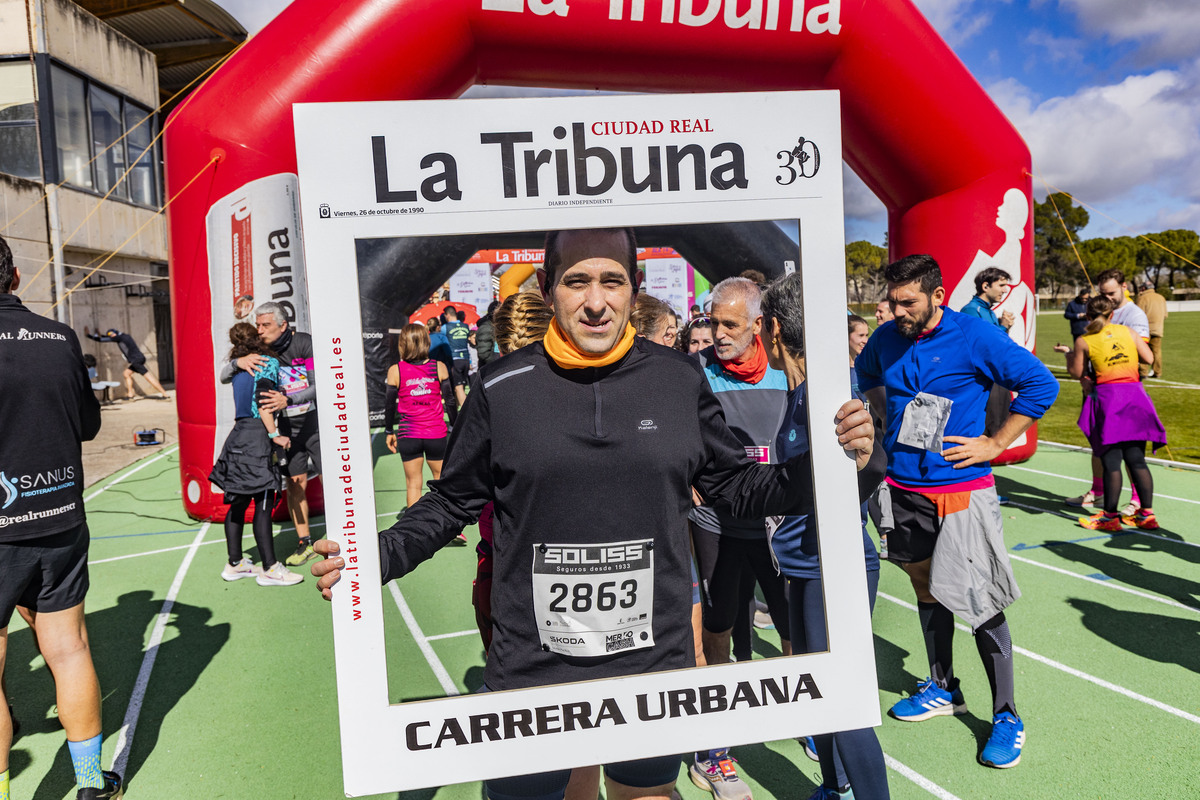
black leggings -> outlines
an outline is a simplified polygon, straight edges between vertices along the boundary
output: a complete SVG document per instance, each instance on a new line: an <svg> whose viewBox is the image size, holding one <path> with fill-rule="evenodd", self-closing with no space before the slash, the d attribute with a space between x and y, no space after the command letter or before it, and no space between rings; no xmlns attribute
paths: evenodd
<svg viewBox="0 0 1200 800"><path fill-rule="evenodd" d="M1122 461L1128 466L1133 485L1142 507L1153 508L1153 481L1145 459L1146 441L1128 441L1109 446L1100 456L1103 472L1104 498L1104 511L1110 513L1116 512L1123 480L1121 472Z"/></svg>
<svg viewBox="0 0 1200 800"><path fill-rule="evenodd" d="M260 561L265 570L277 562L273 544L271 513L275 503L275 490L267 490L257 495L231 495L232 499L226 517L224 525L229 563L236 564L243 558L242 542L245 514L252 500L256 503L252 524L253 533L259 551Z"/></svg>

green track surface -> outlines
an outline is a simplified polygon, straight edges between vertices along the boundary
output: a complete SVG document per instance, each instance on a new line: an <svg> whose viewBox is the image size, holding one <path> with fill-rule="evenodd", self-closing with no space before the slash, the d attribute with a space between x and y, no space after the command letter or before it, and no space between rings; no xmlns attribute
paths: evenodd
<svg viewBox="0 0 1200 800"><path fill-rule="evenodd" d="M885 717L880 732L893 798L1025 798L1200 797L1200 675L1200 531L1197 526L1200 473L1153 467L1161 529L1157 538L1135 533L1100 537L1065 518L1061 497L1081 492L1089 465L1085 454L1044 446L1030 463L997 469L1000 492L1013 500L1005 509L1006 540L1024 595L1008 612L1016 648L1017 698L1029 740L1020 766L1003 772L980 767L975 758L989 731L991 696L970 635L956 636L956 665L971 713L908 724ZM262 588L247 580L227 584L218 577L224 558L222 530L189 520L180 506L177 456L170 450L155 461L145 460L90 489L88 507L92 538L88 628L104 695L104 766L111 764L155 624L174 581L180 585L147 681L126 768L129 799L334 798L342 796L330 608L316 593L312 576L294 588ZM13 798L51 800L74 797L73 781L49 675L23 622L14 617L9 636L8 689L23 727L12 751ZM398 585L425 636L465 633L429 643L461 692L481 683L483 659L469 600L476 555L472 547L448 547ZM881 708L886 709L928 672L909 585L900 570L885 564L874 619ZM818 770L793 740L736 748L740 767L758 798L807 798ZM390 693L395 701L445 693L387 590L384 594ZM396 456L378 460L379 511L396 512L403 503L403 473ZM481 798L480 784L460 784L449 774L428 777L446 787L381 798ZM294 548L294 533L286 525L275 537L280 555ZM774 632L760 632L759 654L778 652ZM683 778L678 789L686 800L708 798Z"/></svg>

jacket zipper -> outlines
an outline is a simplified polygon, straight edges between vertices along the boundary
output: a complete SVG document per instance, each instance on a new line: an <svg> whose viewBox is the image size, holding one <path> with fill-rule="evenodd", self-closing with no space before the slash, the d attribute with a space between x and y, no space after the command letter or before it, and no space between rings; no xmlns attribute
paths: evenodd
<svg viewBox="0 0 1200 800"><path fill-rule="evenodd" d="M603 426L602 411L602 395L600 391L600 383L597 370L593 367L593 376L592 385L594 397L594 436L597 438L604 438L605 434Z"/></svg>

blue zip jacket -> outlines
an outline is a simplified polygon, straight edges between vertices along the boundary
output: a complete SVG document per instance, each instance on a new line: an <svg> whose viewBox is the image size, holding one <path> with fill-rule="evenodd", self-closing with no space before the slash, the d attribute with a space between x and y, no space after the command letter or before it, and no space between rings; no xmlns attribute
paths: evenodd
<svg viewBox="0 0 1200 800"><path fill-rule="evenodd" d="M1037 419L1043 416L1058 396L1059 383L1034 355L1011 340L1003 328L945 307L939 325L916 340L907 339L891 320L876 330L855 363L862 392L883 386L887 389L885 449L888 455L888 476L901 484L943 486L981 479L991 473L990 462L955 470L940 454L896 443L906 406L920 391L947 398L954 403L943 435L977 437L984 432L986 402L993 383L1017 393L1009 411Z"/></svg>
<svg viewBox="0 0 1200 800"><path fill-rule="evenodd" d="M999 319L986 301L977 295L970 300L959 312L974 317L990 322L995 325L999 325Z"/></svg>

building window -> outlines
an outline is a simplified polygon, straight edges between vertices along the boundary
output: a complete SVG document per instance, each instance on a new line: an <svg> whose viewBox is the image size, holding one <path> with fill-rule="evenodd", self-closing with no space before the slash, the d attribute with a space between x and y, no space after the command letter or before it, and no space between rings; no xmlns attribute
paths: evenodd
<svg viewBox="0 0 1200 800"><path fill-rule="evenodd" d="M28 62L0 62L0 172L28 179L38 179L42 176L39 164L34 91L32 70Z"/></svg>
<svg viewBox="0 0 1200 800"><path fill-rule="evenodd" d="M130 161L134 163L134 168L126 179L129 186L129 196L132 201L142 205L157 206L157 199L155 165L155 149L151 148L154 132L149 112L130 103L125 103L126 144Z"/></svg>
<svg viewBox="0 0 1200 800"><path fill-rule="evenodd" d="M51 74L57 147L61 181L85 189L94 189L90 160L91 156L89 144L87 96L85 80L58 68L54 68Z"/></svg>
<svg viewBox="0 0 1200 800"><path fill-rule="evenodd" d="M121 106L121 97L92 85L89 92L92 148L95 159L96 191L107 194L112 189L112 196L128 198L127 184L122 179L126 166L124 141L120 141L123 134L123 118Z"/></svg>
<svg viewBox="0 0 1200 800"><path fill-rule="evenodd" d="M155 131L151 112L110 91L55 65L51 69L56 136L61 180L67 184L104 194L112 190L111 197L125 199L141 205L158 206L157 150L151 146ZM121 180L131 162L134 168Z"/></svg>

